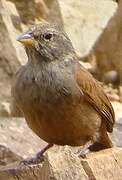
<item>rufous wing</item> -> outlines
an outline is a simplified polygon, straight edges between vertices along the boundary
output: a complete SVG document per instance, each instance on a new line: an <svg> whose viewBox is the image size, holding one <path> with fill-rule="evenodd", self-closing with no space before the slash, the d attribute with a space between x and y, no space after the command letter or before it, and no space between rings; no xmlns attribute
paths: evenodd
<svg viewBox="0 0 122 180"><path fill-rule="evenodd" d="M105 121L107 131L110 132L114 131L113 130L113 126L115 122L115 116L113 108L108 98L102 89L102 88L97 80L93 78L93 76L85 69L81 66L80 67L77 72L76 76L77 78L77 82L84 95L85 100L89 103L90 103L93 108L98 112Z"/></svg>

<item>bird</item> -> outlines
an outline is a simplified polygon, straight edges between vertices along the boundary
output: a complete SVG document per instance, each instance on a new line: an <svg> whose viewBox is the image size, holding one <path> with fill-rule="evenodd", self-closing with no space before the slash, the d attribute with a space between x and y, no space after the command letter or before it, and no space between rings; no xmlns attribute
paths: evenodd
<svg viewBox="0 0 122 180"><path fill-rule="evenodd" d="M83 146L90 141L93 143L89 146L89 151L98 151L102 149L114 147L108 136L108 132L112 133L115 122L115 116L113 108L108 98L104 92L100 84L79 62L77 56L70 39L60 26L47 23L41 23L32 26L24 33L18 37L17 41L23 44L28 58L27 63L21 67L16 73L13 79L12 90L11 89L13 101L22 112L28 125L36 135L48 143L38 154L37 158L42 155L51 147L55 144L63 146L65 145L74 146Z"/></svg>

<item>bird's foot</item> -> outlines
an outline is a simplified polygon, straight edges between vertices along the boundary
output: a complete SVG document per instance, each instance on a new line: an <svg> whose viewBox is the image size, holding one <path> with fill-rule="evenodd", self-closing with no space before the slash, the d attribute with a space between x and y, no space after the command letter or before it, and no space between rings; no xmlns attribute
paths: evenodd
<svg viewBox="0 0 122 180"><path fill-rule="evenodd" d="M95 143L89 145L88 147L81 151L82 150L78 150L75 154L78 154L79 159L80 157L83 158L87 158L87 154L89 154L89 153L98 151L108 148L110 147L108 147L103 144L99 142L95 142Z"/></svg>
<svg viewBox="0 0 122 180"><path fill-rule="evenodd" d="M102 150L107 148L111 148L110 147L103 144L99 142L96 142L92 144L88 147L89 151L93 152Z"/></svg>
<svg viewBox="0 0 122 180"><path fill-rule="evenodd" d="M82 150L78 150L75 154L77 154L79 158L87 158L87 155L90 151L88 148L87 149L80 151Z"/></svg>
<svg viewBox="0 0 122 180"><path fill-rule="evenodd" d="M29 165L34 164L38 164L44 161L44 155L40 155L39 157L38 152L36 156L37 157L28 158L21 161L20 164Z"/></svg>
<svg viewBox="0 0 122 180"><path fill-rule="evenodd" d="M51 147L54 145L52 144L47 144L41 151L36 154L36 157L32 158L28 158L24 160L23 160L19 163L25 164L23 165L36 164L43 162L44 161L44 157L46 156L42 155Z"/></svg>

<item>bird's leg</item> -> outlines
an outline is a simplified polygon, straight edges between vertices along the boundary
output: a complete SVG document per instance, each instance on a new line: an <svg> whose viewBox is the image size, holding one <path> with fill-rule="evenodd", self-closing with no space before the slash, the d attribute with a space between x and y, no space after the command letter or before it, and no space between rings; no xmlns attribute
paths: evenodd
<svg viewBox="0 0 122 180"><path fill-rule="evenodd" d="M36 158L45 157L43 155L47 150L53 146L53 144L47 144L44 148L40 149L42 150L36 154Z"/></svg>
<svg viewBox="0 0 122 180"><path fill-rule="evenodd" d="M114 147L113 146L113 145L110 139L109 138L108 133L107 135L105 124L102 124L100 129L98 141L97 138L95 142L94 140L94 143L90 144L87 149L83 152L82 151L79 155L79 157L86 158L86 155L91 152L99 151L105 149Z"/></svg>
<svg viewBox="0 0 122 180"><path fill-rule="evenodd" d="M86 148L80 152L75 153L78 154L79 159L80 157L85 158L86 158L86 155L91 151L87 148L89 147Z"/></svg>
<svg viewBox="0 0 122 180"><path fill-rule="evenodd" d="M107 134L105 125L104 122L101 126L100 131L100 135L97 141L91 145L89 146L89 150L92 151L97 151L108 148L112 148L113 146L113 145L110 139L109 138L108 134Z"/></svg>
<svg viewBox="0 0 122 180"><path fill-rule="evenodd" d="M112 148L113 146L110 140L108 138L109 141L108 142L110 143L106 144L100 141L97 141L88 146L86 150L85 148L85 151L83 151L77 156L79 157L86 158L86 155L91 152L94 152L109 148Z"/></svg>
<svg viewBox="0 0 122 180"><path fill-rule="evenodd" d="M36 157L32 158L28 158L24 160L23 160L19 163L24 163L25 165L28 164L37 164L43 161L44 161L44 155L43 155L47 150L53 146L53 144L47 144L41 151L36 154Z"/></svg>
<svg viewBox="0 0 122 180"><path fill-rule="evenodd" d="M112 148L113 146L113 145L108 136L106 132L103 137L98 141L97 141L88 147L89 151L89 152L93 152L98 151L109 148Z"/></svg>

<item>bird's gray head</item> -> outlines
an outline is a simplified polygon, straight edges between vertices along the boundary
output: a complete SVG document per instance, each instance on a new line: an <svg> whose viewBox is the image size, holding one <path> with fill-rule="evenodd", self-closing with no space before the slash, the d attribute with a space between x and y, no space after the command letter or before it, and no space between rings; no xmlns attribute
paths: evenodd
<svg viewBox="0 0 122 180"><path fill-rule="evenodd" d="M62 32L58 26L57 26L45 23L41 23L43 24L38 24L33 26L16 40L24 44L26 51L26 52L30 59L30 52L31 50L31 56L36 56L40 57L40 59L51 61L53 60L60 59L60 57L64 57L73 53L74 53L74 50L72 46L71 42L67 36L63 31Z"/></svg>

